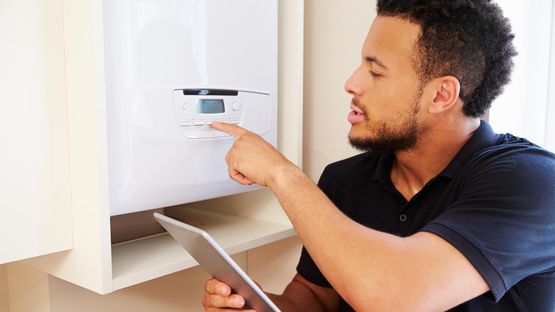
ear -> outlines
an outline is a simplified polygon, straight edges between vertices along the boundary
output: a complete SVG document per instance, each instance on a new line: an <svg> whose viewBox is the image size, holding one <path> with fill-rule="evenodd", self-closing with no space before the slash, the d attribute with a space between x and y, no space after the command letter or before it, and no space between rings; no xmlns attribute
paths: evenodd
<svg viewBox="0 0 555 312"><path fill-rule="evenodd" d="M429 113L434 114L442 113L449 110L456 104L459 102L460 87L460 83L458 79L453 76L443 76L445 77L440 77L433 80L432 86L434 94L434 97L429 107Z"/></svg>

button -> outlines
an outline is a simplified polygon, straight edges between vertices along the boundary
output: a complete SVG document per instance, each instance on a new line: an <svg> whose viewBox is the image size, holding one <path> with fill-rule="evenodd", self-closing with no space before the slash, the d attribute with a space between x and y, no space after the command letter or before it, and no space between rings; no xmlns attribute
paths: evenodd
<svg viewBox="0 0 555 312"><path fill-rule="evenodd" d="M241 104L237 102L234 102L232 105L232 110L235 111L239 110L241 108Z"/></svg>
<svg viewBox="0 0 555 312"><path fill-rule="evenodd" d="M185 102L184 104L183 102L182 109L183 111L187 111L189 109L190 105L189 103Z"/></svg>
<svg viewBox="0 0 555 312"><path fill-rule="evenodd" d="M231 120L230 123L231 124L235 125L239 125L240 122L235 120Z"/></svg>
<svg viewBox="0 0 555 312"><path fill-rule="evenodd" d="M408 217L406 216L408 215L402 214L399 216L399 220L402 222L406 222Z"/></svg>
<svg viewBox="0 0 555 312"><path fill-rule="evenodd" d="M181 122L180 125L182 127L188 127L192 126L192 123L190 122Z"/></svg>
<svg viewBox="0 0 555 312"><path fill-rule="evenodd" d="M205 122L203 121L196 121L192 124L195 126L204 126L205 124Z"/></svg>

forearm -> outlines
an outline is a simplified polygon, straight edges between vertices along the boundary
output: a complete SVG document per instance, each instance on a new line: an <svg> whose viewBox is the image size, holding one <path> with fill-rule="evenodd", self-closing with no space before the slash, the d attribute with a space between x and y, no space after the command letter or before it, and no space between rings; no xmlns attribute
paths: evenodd
<svg viewBox="0 0 555 312"><path fill-rule="evenodd" d="M338 299L336 293L333 298L327 297L326 299L320 298L308 287L302 283L295 277L291 283L287 287L282 295L268 294L271 300L284 312L301 312L308 311L313 312L317 311L328 312L335 312L337 309L337 301Z"/></svg>
<svg viewBox="0 0 555 312"><path fill-rule="evenodd" d="M290 312L297 311L295 305L290 299L283 295L278 295L274 294L266 293L271 300L277 305L282 312Z"/></svg>
<svg viewBox="0 0 555 312"><path fill-rule="evenodd" d="M310 310L307 306L306 302L302 303L298 302L289 296L284 294L282 295L268 294L269 298L277 305L282 312L291 312L314 311L319 311L315 309Z"/></svg>
<svg viewBox="0 0 555 312"><path fill-rule="evenodd" d="M315 184L299 170L288 167L284 167L269 186L276 196L292 222L304 245L323 273L340 295L356 308L357 299L365 298L365 301L379 302L386 291L395 287L391 284L400 281L396 276L403 273L394 271L402 264L396 262L401 256L401 249L404 243L402 238L369 229L351 220L335 207L331 201L326 197Z"/></svg>

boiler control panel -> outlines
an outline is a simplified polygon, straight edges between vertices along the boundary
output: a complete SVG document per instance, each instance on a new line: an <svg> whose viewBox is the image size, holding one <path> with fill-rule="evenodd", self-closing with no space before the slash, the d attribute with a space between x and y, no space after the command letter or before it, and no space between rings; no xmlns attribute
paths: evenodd
<svg viewBox="0 0 555 312"><path fill-rule="evenodd" d="M177 89L173 91L173 103L177 126L180 128L183 133L184 138L191 139L202 139L224 137L229 135L210 128L210 123L215 121L228 123L237 125L259 134L262 134L268 130L270 126L271 106L269 94L261 92L233 90L229 89L195 88L189 89Z"/></svg>

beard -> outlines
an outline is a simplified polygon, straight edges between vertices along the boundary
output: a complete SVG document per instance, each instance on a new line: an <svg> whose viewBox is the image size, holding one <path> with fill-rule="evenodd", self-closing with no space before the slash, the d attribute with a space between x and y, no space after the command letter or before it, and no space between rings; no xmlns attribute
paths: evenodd
<svg viewBox="0 0 555 312"><path fill-rule="evenodd" d="M409 111L401 115L397 120L384 121L380 121L375 125L368 125L368 131L376 133L374 137L367 136L365 137L355 137L349 134L349 143L357 150L365 152L369 151L392 152L409 149L415 146L417 142L417 133L418 125L416 117L420 109L420 100L422 95L422 91L417 93ZM370 127L376 129L373 132Z"/></svg>

